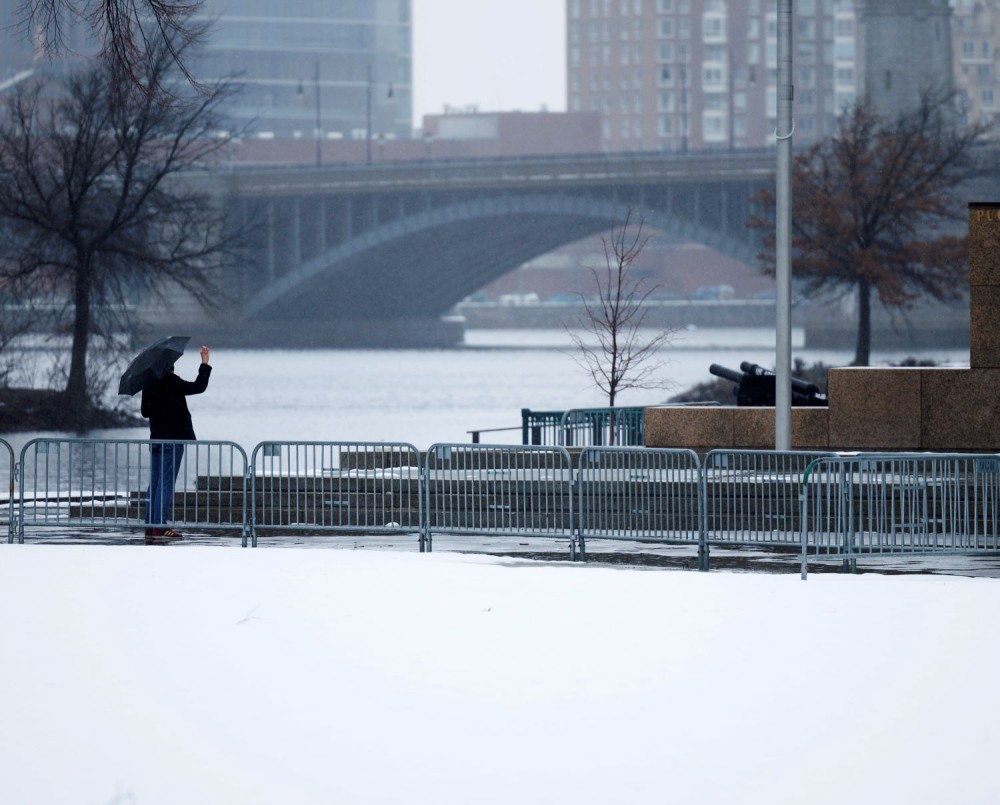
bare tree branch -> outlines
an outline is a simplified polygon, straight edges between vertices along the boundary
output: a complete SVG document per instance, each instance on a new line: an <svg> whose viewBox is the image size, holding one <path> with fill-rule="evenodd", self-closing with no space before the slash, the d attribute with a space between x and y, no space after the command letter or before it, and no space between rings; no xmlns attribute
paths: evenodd
<svg viewBox="0 0 1000 805"><path fill-rule="evenodd" d="M6 112L0 121L0 276L20 289L32 286L71 299L73 344L65 392L85 407L88 400L87 353L91 336L106 337L130 329L130 306L137 297L160 294L168 286L183 288L206 307L224 298L219 272L242 261L242 231L228 220L224 209L203 191L193 189L188 178L212 168L230 139L220 133L219 108L232 91L224 84L166 105L152 95L120 91L127 78L100 62L94 69L69 76L59 91L47 93L45 82L20 86L6 98ZM152 48L148 86L169 82L176 55L184 51L164 42Z"/></svg>
<svg viewBox="0 0 1000 805"><path fill-rule="evenodd" d="M124 82L115 82L115 89L135 91L165 100L174 98L174 91L162 81L161 71L150 69L164 46L174 65L191 85L201 92L209 91L189 71L183 55L187 48L204 37L209 25L201 14L204 0L22 0L20 18L23 33L39 43L48 54L59 54L69 50L68 35L73 28L84 27L98 43L100 56Z"/></svg>
<svg viewBox="0 0 1000 805"><path fill-rule="evenodd" d="M634 279L631 273L633 264L651 239L643 233L644 222L640 215L638 222L633 223L633 210L629 208L621 224L612 221L610 234L602 238L605 260L603 270L590 269L597 298L593 303L581 294L584 310L581 321L582 329L597 339L596 346L584 339L577 331L567 330L577 349L574 357L608 399L608 407L613 409L619 394L626 389L665 388L670 382L657 376L663 364L655 359L657 351L670 340L676 330L663 330L651 333L646 326L649 296L660 286L645 288L644 278ZM611 444L615 443L615 428L612 419Z"/></svg>

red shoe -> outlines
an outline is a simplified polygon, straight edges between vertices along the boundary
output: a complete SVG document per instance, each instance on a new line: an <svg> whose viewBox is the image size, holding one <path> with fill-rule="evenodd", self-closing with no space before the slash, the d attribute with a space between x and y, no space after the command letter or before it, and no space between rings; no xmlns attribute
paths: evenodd
<svg viewBox="0 0 1000 805"><path fill-rule="evenodd" d="M152 528L147 528L145 531L145 537L160 537L164 535L164 531L160 529Z"/></svg>
<svg viewBox="0 0 1000 805"><path fill-rule="evenodd" d="M180 539L184 536L179 532L169 528L162 532L161 536L166 539Z"/></svg>

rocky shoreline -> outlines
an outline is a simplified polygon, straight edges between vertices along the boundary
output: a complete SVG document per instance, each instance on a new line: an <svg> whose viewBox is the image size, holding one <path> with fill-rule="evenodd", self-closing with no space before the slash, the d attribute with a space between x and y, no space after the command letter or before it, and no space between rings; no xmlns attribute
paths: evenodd
<svg viewBox="0 0 1000 805"><path fill-rule="evenodd" d="M123 411L87 406L72 405L63 391L11 388L0 388L0 434L35 430L79 432L104 428L124 428L142 425L144 421Z"/></svg>

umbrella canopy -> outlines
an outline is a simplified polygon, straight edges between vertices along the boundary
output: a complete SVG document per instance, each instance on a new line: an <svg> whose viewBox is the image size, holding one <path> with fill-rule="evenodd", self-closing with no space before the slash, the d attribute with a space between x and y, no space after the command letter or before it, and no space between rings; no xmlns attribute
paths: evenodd
<svg viewBox="0 0 1000 805"><path fill-rule="evenodd" d="M190 336L171 336L159 340L145 349L134 358L121 377L118 395L133 395L165 375L178 358L183 354Z"/></svg>

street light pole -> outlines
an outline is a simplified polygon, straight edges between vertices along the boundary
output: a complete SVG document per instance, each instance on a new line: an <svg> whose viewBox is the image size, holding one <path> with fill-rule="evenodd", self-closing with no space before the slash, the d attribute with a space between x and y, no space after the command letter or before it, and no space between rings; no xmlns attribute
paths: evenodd
<svg viewBox="0 0 1000 805"><path fill-rule="evenodd" d="M685 65L680 66L681 90L681 149L682 153L686 153L688 149L688 134L687 105L688 101L687 96L687 70Z"/></svg>
<svg viewBox="0 0 1000 805"><path fill-rule="evenodd" d="M793 105L794 98L792 33L793 29L793 0L778 0L778 47L777 110L776 223L776 342L775 415L775 449L780 451L791 450L791 237L792 215L792 138L794 130Z"/></svg>
<svg viewBox="0 0 1000 805"><path fill-rule="evenodd" d="M373 89L372 66L369 62L367 69L366 106L366 164L372 165L372 93Z"/></svg>
<svg viewBox="0 0 1000 805"><path fill-rule="evenodd" d="M316 165L321 167L322 161L322 134L321 111L320 71L319 61L317 60L315 66L315 88L316 134Z"/></svg>

